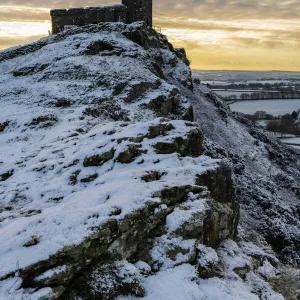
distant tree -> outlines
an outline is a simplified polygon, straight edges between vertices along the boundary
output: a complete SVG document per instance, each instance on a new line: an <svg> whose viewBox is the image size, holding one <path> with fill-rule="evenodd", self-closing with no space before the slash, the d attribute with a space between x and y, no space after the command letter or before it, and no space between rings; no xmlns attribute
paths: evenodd
<svg viewBox="0 0 300 300"><path fill-rule="evenodd" d="M283 120L291 120L292 118L291 114L287 114L289 113L282 115L281 118Z"/></svg>
<svg viewBox="0 0 300 300"><path fill-rule="evenodd" d="M260 97L259 93L255 92L253 93L251 93L250 96L252 100L255 99L260 99Z"/></svg>
<svg viewBox="0 0 300 300"><path fill-rule="evenodd" d="M274 119L274 116L270 114L266 114L265 118L266 120L270 120Z"/></svg>
<svg viewBox="0 0 300 300"><path fill-rule="evenodd" d="M256 119L266 119L266 117L267 113L264 111L256 111L256 113L254 115Z"/></svg>
<svg viewBox="0 0 300 300"><path fill-rule="evenodd" d="M286 118L282 118L280 124L280 132L283 133L292 133L290 134L294 133L294 120Z"/></svg>
<svg viewBox="0 0 300 300"><path fill-rule="evenodd" d="M200 85L201 82L199 78L195 78L194 81L195 84Z"/></svg>
<svg viewBox="0 0 300 300"><path fill-rule="evenodd" d="M265 83L265 89L270 90L271 88L271 84L269 83Z"/></svg>
<svg viewBox="0 0 300 300"><path fill-rule="evenodd" d="M237 96L235 95L230 95L229 94L228 99L232 100L236 100L237 98Z"/></svg>
<svg viewBox="0 0 300 300"><path fill-rule="evenodd" d="M293 111L291 115L291 116L295 121L298 117L298 113L295 111Z"/></svg>
<svg viewBox="0 0 300 300"><path fill-rule="evenodd" d="M280 120L271 120L269 121L268 121L266 126L266 130L272 132L280 132Z"/></svg>
<svg viewBox="0 0 300 300"><path fill-rule="evenodd" d="M242 93L240 96L241 99L244 100L249 100L250 98L250 94L246 93Z"/></svg>
<svg viewBox="0 0 300 300"><path fill-rule="evenodd" d="M254 115L250 114L245 114L244 116L248 119L254 122L257 120Z"/></svg>

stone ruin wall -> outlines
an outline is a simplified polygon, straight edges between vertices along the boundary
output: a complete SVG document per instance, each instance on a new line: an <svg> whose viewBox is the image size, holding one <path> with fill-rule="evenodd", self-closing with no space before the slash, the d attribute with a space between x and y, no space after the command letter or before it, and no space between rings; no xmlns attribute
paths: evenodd
<svg viewBox="0 0 300 300"><path fill-rule="evenodd" d="M152 17L153 19L152 13L153 9L152 8L152 0L142 0L143 4L143 9L142 16L141 16L143 21L144 20L147 24L148 25L152 27Z"/></svg>
<svg viewBox="0 0 300 300"><path fill-rule="evenodd" d="M127 23L132 23L138 21L144 21L147 25L152 26L152 0L122 0L122 3L128 8L127 13Z"/></svg>
<svg viewBox="0 0 300 300"><path fill-rule="evenodd" d="M51 10L52 26L52 35L63 31L66 25L74 25L83 26L89 24L97 24L103 22L122 22L126 23L127 19L126 20L127 6L119 4L119 5L100 7L74 8L68 9L59 9Z"/></svg>

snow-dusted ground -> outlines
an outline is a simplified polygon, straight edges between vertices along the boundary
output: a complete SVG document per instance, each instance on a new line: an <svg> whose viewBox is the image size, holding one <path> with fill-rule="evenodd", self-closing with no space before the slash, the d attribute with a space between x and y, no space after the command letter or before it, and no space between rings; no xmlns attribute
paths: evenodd
<svg viewBox="0 0 300 300"><path fill-rule="evenodd" d="M244 244L240 247L232 241L226 240L221 246L217 253L212 248L206 248L210 256L216 256L216 258L221 260L225 267L223 278L219 278L199 279L198 275L197 266L193 266L189 264L185 264L164 270L143 279L146 295L142 299L151 300L211 300L257 300L261 299L278 300L284 300L283 296L273 291L270 285L264 281L260 275L253 272L249 272L246 277L244 282L233 270L237 268L242 268L251 265L252 261L251 255L257 254L258 247L256 249L252 243ZM264 271L277 270L265 260ZM140 298L130 296L126 297L122 296L117 300L136 300ZM271 277L276 275L269 274L265 277ZM265 252L264 255L269 255Z"/></svg>
<svg viewBox="0 0 300 300"><path fill-rule="evenodd" d="M157 119L152 122L129 125L124 129L124 124L112 123L97 125L86 134L73 138L66 137L57 139L59 133L53 128L47 131L50 135L54 134L54 139L42 139L39 149L35 140L34 149L27 145L31 155L16 169L11 179L2 184L1 204L4 208L2 215L0 242L0 277L16 270L46 259L66 246L79 244L86 237L93 233L93 228L105 223L110 217L111 212L117 207L122 211L117 219L121 218L150 201L160 201L152 197L154 193L161 190L165 185L172 186L177 186L184 182L193 185L195 176L208 169L216 167L216 162L206 157L192 158L184 158L179 161L176 154L164 155L157 155L152 147L156 142L166 141L162 138L145 140L141 148L149 151L141 156L134 164L126 165L110 161L102 166L82 167L85 157L106 153L114 148L114 159L131 143L125 141L118 144L118 140L130 137L135 138L142 135L146 135L150 126L157 124ZM161 180L149 184L141 180L142 176L151 170L166 173ZM70 177L78 171L78 182L97 173L97 178L90 183L82 183L75 185L70 185ZM175 128L174 133L168 137L170 141L177 136L184 136L184 122L174 121ZM38 244L33 247L23 247L26 243L30 241L34 237L38 238ZM23 148L16 141L13 145L15 149ZM104 134L112 131L116 133L109 135ZM160 164L155 166L156 160L160 160ZM13 157L12 150L8 155ZM11 206L12 210L4 209ZM18 162L22 157L16 157ZM79 162L72 166L74 161ZM186 132L191 129L187 127ZM139 164L143 159L144 163Z"/></svg>

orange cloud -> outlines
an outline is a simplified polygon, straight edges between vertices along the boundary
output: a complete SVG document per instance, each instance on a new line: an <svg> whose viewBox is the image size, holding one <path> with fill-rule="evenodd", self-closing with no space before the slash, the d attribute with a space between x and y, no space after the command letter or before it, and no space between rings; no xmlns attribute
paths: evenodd
<svg viewBox="0 0 300 300"><path fill-rule="evenodd" d="M299 55L300 43L300 0L284 0L280 1L268 0L172 0L158 1L154 0L154 24L163 28L163 33L168 35L169 40L179 47L184 46L192 62L192 67L202 69L243 69L266 70L276 69L281 70L300 70L300 59ZM45 35L50 27L49 4L41 0L2 0L0 7L0 49L26 42L36 36ZM114 0L87 0L83 1L73 0L68 2L60 0L53 0L50 7L76 7L85 6L108 5L118 2Z"/></svg>

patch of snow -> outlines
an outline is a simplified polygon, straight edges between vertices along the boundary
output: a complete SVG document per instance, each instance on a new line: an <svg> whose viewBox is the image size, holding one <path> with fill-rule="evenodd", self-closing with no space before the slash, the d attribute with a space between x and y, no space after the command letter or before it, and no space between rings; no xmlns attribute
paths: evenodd
<svg viewBox="0 0 300 300"><path fill-rule="evenodd" d="M155 208L154 213L156 214L167 209L167 205L166 204L162 204L157 208Z"/></svg>
<svg viewBox="0 0 300 300"><path fill-rule="evenodd" d="M251 258L249 257L245 254L243 252L235 242L231 240L227 240L223 242L218 250L218 255L224 265L228 271L231 271L235 269L235 268L239 268L252 265L251 264Z"/></svg>
<svg viewBox="0 0 300 300"><path fill-rule="evenodd" d="M180 206L176 208L175 208L173 212L167 216L167 220L166 224L167 230L169 234L175 231L180 228L183 224L190 220L194 215L204 213L207 209L206 200L204 199L200 199L196 200L189 200ZM189 197L193 197L195 195L189 195Z"/></svg>
<svg viewBox="0 0 300 300"><path fill-rule="evenodd" d="M259 267L257 271L257 272L265 278L269 278L276 277L278 274L279 276L279 271L272 265L271 265L269 261L265 260L263 263L263 266Z"/></svg>
<svg viewBox="0 0 300 300"><path fill-rule="evenodd" d="M212 248L204 246L206 245L199 244L197 247L198 252L197 259L198 264L203 267L208 265L210 264L214 264L219 262L219 258L217 252Z"/></svg>
<svg viewBox="0 0 300 300"><path fill-rule="evenodd" d="M66 272L66 265L62 265L64 266L60 266L53 269L48 270L42 274L35 278L35 281L39 281L44 279L51 278L53 276L63 272Z"/></svg>
<svg viewBox="0 0 300 300"><path fill-rule="evenodd" d="M167 235L164 235L158 238L157 238L156 242L153 247L150 251L151 258L155 267L163 270L185 263L190 261L195 254L195 240L191 239L189 240L185 240L181 237L173 238L168 237Z"/></svg>
<svg viewBox="0 0 300 300"><path fill-rule="evenodd" d="M146 291L145 300L203 300L252 300L259 300L258 296L251 293L245 284L241 281L230 281L230 280L214 278L206 280L199 280L197 274L195 267L188 264L184 264L167 270L161 271L154 275L144 279L144 286ZM118 300L131 300L138 299L137 297L129 296L118 297Z"/></svg>
<svg viewBox="0 0 300 300"><path fill-rule="evenodd" d="M42 298L43 297L49 298L53 296L52 289L49 287L40 289L36 292L35 289L24 289L20 288L22 283L22 279L18 277L14 277L16 278L11 278L1 281L0 282L0 299L7 300L38 300Z"/></svg>
<svg viewBox="0 0 300 300"><path fill-rule="evenodd" d="M151 267L146 263L142 261L139 261L135 263L135 267L142 273L146 273L146 274L151 272Z"/></svg>
<svg viewBox="0 0 300 300"><path fill-rule="evenodd" d="M259 299L274 300L284 300L283 296L275 292L274 291L269 284L260 277L252 272L247 274L245 283L248 287L251 292L261 295L260 297L262 297Z"/></svg>

